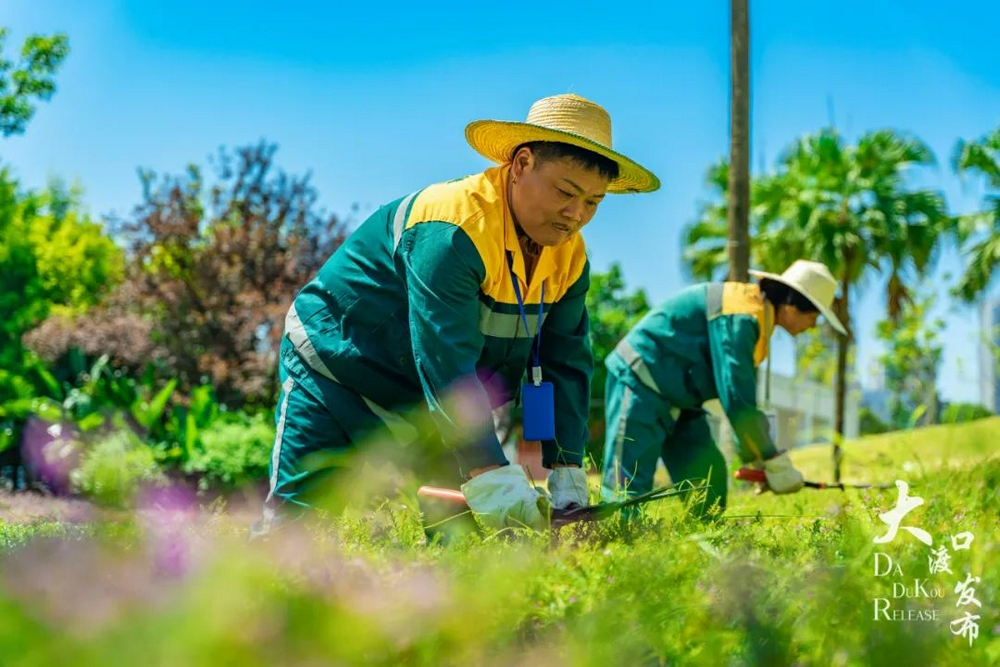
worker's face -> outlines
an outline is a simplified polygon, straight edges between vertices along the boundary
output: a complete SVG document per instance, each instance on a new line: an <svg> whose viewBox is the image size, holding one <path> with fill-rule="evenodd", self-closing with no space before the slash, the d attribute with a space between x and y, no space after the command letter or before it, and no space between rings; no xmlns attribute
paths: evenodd
<svg viewBox="0 0 1000 667"><path fill-rule="evenodd" d="M819 315L819 312L803 312L793 305L784 304L780 306L776 323L784 328L793 336L797 335L816 326Z"/></svg>
<svg viewBox="0 0 1000 667"><path fill-rule="evenodd" d="M609 181L595 170L588 169L568 158L538 162L529 148L521 148L514 157L511 168L511 205L516 220L527 235L534 241L543 246L557 246L567 241L591 220L605 195Z"/></svg>

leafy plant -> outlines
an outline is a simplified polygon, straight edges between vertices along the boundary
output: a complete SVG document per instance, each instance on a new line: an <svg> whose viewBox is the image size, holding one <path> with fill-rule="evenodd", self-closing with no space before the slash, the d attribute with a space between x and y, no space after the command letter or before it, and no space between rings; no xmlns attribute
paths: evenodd
<svg viewBox="0 0 1000 667"><path fill-rule="evenodd" d="M114 507L128 507L143 484L163 483L166 479L151 450L132 431L120 430L98 439L85 447L80 466L70 473L70 479L75 491L82 493L99 503Z"/></svg>
<svg viewBox="0 0 1000 667"><path fill-rule="evenodd" d="M274 427L267 415L262 414L250 417L242 417L235 421L218 420L198 432L198 444L183 465L184 472L201 475L200 488L212 486L236 487L257 480L266 478L270 454L275 435Z"/></svg>

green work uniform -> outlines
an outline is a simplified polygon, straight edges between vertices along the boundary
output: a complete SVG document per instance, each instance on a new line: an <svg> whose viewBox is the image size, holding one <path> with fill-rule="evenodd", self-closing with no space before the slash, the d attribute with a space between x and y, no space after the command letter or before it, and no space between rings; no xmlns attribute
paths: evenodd
<svg viewBox="0 0 1000 667"><path fill-rule="evenodd" d="M661 457L672 480L708 480L710 487L706 500L697 510L706 511L715 504L725 508L727 485L725 460L712 438L702 403L717 397L738 438L737 452L744 461L763 460L777 453L769 433L767 417L757 408L756 393L757 385L756 368L767 355L774 316L773 306L764 300L757 285L729 282L700 284L689 287L648 313L626 336L606 360L608 371L606 391L606 436L602 477L602 494L606 501L651 490L657 461Z"/></svg>
<svg viewBox="0 0 1000 667"><path fill-rule="evenodd" d="M585 303L590 267L582 237L576 235L558 247L545 247L539 256L529 284L525 279L525 262L506 197L510 166L501 166L459 180L436 184L380 208L357 229L297 295L287 315L280 362L282 390L276 411L277 432L271 460L269 506L311 506L313 492L329 484L329 476L365 440L390 438L401 445L428 436L415 425L414 406L433 424L431 437L453 446L463 470L507 462L493 428L491 410L516 402L533 348L543 291L544 297L539 353L544 380L554 383L556 439L543 444L543 464L581 464L587 435L588 402L593 365ZM523 326L511 276L523 297L529 332Z"/></svg>

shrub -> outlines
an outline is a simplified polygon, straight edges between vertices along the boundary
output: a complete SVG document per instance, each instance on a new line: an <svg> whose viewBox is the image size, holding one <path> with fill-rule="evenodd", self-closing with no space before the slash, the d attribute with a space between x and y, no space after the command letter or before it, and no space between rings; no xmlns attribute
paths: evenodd
<svg viewBox="0 0 1000 667"><path fill-rule="evenodd" d="M967 422L990 417L992 414L989 409L979 404L965 403L949 403L942 411L940 419L941 423L952 424Z"/></svg>
<svg viewBox="0 0 1000 667"><path fill-rule="evenodd" d="M198 486L205 489L210 485L221 484L228 487L233 487L266 477L270 453L276 432L268 415L260 414L250 417L243 416L237 421L217 421L199 432L199 443L183 466L184 472L202 475Z"/></svg>
<svg viewBox="0 0 1000 667"><path fill-rule="evenodd" d="M134 433L126 430L114 432L95 441L87 447L82 456L80 466L70 474L70 478L74 490L89 496L98 503L116 507L128 506L142 485L164 483L166 479L155 458L152 449L144 445Z"/></svg>

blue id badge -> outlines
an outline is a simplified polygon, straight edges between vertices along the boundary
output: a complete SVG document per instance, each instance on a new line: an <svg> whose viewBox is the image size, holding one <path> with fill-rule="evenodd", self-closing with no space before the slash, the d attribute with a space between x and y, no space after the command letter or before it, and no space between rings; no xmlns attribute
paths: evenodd
<svg viewBox="0 0 1000 667"><path fill-rule="evenodd" d="M525 441L543 441L555 439L554 391L552 382L542 382L538 384L528 383L523 386L522 393L523 437Z"/></svg>

